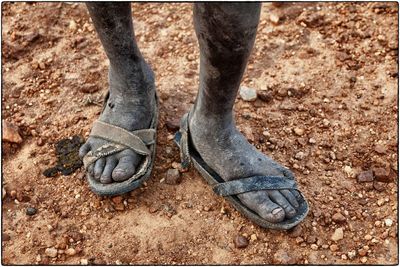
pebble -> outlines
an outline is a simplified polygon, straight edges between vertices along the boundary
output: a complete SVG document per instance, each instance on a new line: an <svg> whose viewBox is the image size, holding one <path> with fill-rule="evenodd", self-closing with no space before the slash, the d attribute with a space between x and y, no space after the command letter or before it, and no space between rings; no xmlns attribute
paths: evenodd
<svg viewBox="0 0 400 267"><path fill-rule="evenodd" d="M272 23L276 25L277 24L279 23L280 19L280 18L277 14L273 13L271 13L269 19Z"/></svg>
<svg viewBox="0 0 400 267"><path fill-rule="evenodd" d="M340 213L336 213L332 216L332 220L337 223L341 223L346 221L346 218Z"/></svg>
<svg viewBox="0 0 400 267"><path fill-rule="evenodd" d="M347 255L349 259L354 259L356 256L356 251L353 250L349 252L348 251Z"/></svg>
<svg viewBox="0 0 400 267"><path fill-rule="evenodd" d="M248 246L249 242L247 238L241 235L237 235L234 239L234 244L236 248L246 248Z"/></svg>
<svg viewBox="0 0 400 267"><path fill-rule="evenodd" d="M76 254L76 250L73 248L67 248L69 249L65 250L65 254L67 255L72 256Z"/></svg>
<svg viewBox="0 0 400 267"><path fill-rule="evenodd" d="M81 265L88 265L88 260L86 259L81 259L80 262Z"/></svg>
<svg viewBox="0 0 400 267"><path fill-rule="evenodd" d="M314 250L318 250L318 245L314 244L311 244L311 249Z"/></svg>
<svg viewBox="0 0 400 267"><path fill-rule="evenodd" d="M289 255L287 251L282 249L280 249L273 255L274 263L279 264L281 264L286 265L292 263L293 265L293 260Z"/></svg>
<svg viewBox="0 0 400 267"><path fill-rule="evenodd" d="M121 196L115 196L117 197L113 197L112 200L115 204L119 204L122 203L123 199Z"/></svg>
<svg viewBox="0 0 400 267"><path fill-rule="evenodd" d="M380 207L384 205L385 201L384 199L380 199L377 201L377 205Z"/></svg>
<svg viewBox="0 0 400 267"><path fill-rule="evenodd" d="M331 240L335 241L339 241L339 240L343 239L344 235L343 228L337 228L331 237Z"/></svg>
<svg viewBox="0 0 400 267"><path fill-rule="evenodd" d="M251 241L256 241L257 239L257 235L256 234L252 234L250 237Z"/></svg>
<svg viewBox="0 0 400 267"><path fill-rule="evenodd" d="M52 258L56 257L58 253L57 250L58 249L52 248L46 248L45 252L45 256L46 255Z"/></svg>
<svg viewBox="0 0 400 267"><path fill-rule="evenodd" d="M19 131L18 127L11 124L3 120L2 123L3 123L2 136L2 141L3 141L20 144L23 140L19 133Z"/></svg>
<svg viewBox="0 0 400 267"><path fill-rule="evenodd" d="M364 236L364 239L369 241L370 240L372 239L372 236L368 234Z"/></svg>
<svg viewBox="0 0 400 267"><path fill-rule="evenodd" d="M258 92L257 90L257 95L259 99L263 101L268 103L268 102L272 101L273 97L272 93L268 91L264 90L259 90Z"/></svg>
<svg viewBox="0 0 400 267"><path fill-rule="evenodd" d="M301 160L305 157L305 153L303 152L298 152L297 154L296 152L295 158L299 160Z"/></svg>
<svg viewBox="0 0 400 267"><path fill-rule="evenodd" d="M357 179L359 183L366 182L372 182L374 178L372 169L367 171L363 171L358 174Z"/></svg>
<svg viewBox="0 0 400 267"><path fill-rule="evenodd" d="M26 215L32 216L36 214L37 213L37 209L33 207L28 207L26 210Z"/></svg>
<svg viewBox="0 0 400 267"><path fill-rule="evenodd" d="M366 263L367 261L367 257L362 257L361 260L362 263Z"/></svg>
<svg viewBox="0 0 400 267"><path fill-rule="evenodd" d="M84 84L79 87L79 88L81 92L87 94L91 94L96 92L100 90L100 87L95 84Z"/></svg>
<svg viewBox="0 0 400 267"><path fill-rule="evenodd" d="M2 191L2 199L4 199L7 193L6 192L5 188L3 186Z"/></svg>
<svg viewBox="0 0 400 267"><path fill-rule="evenodd" d="M333 244L330 246L330 250L333 252L334 252L338 251L339 247L335 244Z"/></svg>
<svg viewBox="0 0 400 267"><path fill-rule="evenodd" d="M387 183L393 182L394 178L394 172L389 168L374 168L373 171L374 177L376 181Z"/></svg>
<svg viewBox="0 0 400 267"><path fill-rule="evenodd" d="M180 183L182 179L181 180L181 175L178 169L172 169L174 168L170 169L169 169L166 174L165 183L171 185L176 185Z"/></svg>
<svg viewBox="0 0 400 267"><path fill-rule="evenodd" d="M122 211L126 208L125 207L123 203L119 203L114 205L115 210L120 211Z"/></svg>
<svg viewBox="0 0 400 267"><path fill-rule="evenodd" d="M304 129L296 127L296 128L293 129L294 133L299 136L302 136L304 133Z"/></svg>
<svg viewBox="0 0 400 267"><path fill-rule="evenodd" d="M255 101L257 98L257 91L255 89L243 86L241 86L240 89L239 93L241 98L245 101Z"/></svg>
<svg viewBox="0 0 400 267"><path fill-rule="evenodd" d="M384 222L387 227L388 227L392 226L393 222L392 219L388 218L389 219L385 219Z"/></svg>
<svg viewBox="0 0 400 267"><path fill-rule="evenodd" d="M378 154L384 154L386 153L386 149L383 145L377 144L374 149Z"/></svg>
<svg viewBox="0 0 400 267"><path fill-rule="evenodd" d="M310 138L308 142L311 144L315 144L316 142L316 140L314 138Z"/></svg>

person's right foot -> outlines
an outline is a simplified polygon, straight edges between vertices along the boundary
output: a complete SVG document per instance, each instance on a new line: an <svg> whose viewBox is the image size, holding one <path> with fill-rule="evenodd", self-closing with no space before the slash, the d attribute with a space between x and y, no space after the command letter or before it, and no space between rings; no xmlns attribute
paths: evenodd
<svg viewBox="0 0 400 267"><path fill-rule="evenodd" d="M148 128L154 115L155 95L154 79L153 74L149 66L144 61L141 65L141 71L128 75L122 75L116 72L110 66L109 77L109 82L110 94L104 109L99 118L100 121L120 127L130 131ZM130 149L125 149L118 153L99 159L88 167L87 172L96 180L105 184L113 182L121 182L128 179L136 172L136 168L142 157ZM80 148L79 155L82 159L89 151L93 151L110 142L101 138L89 137L86 143Z"/></svg>

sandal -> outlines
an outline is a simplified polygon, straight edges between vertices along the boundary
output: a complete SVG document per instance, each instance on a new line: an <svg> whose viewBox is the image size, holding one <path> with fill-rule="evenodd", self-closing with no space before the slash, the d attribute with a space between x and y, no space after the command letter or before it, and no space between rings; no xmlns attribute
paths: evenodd
<svg viewBox="0 0 400 267"><path fill-rule="evenodd" d="M206 164L194 147L191 140L190 135L188 117L188 113L182 117L180 129L175 135L174 141L180 149L182 168L188 168L191 161L201 175L212 187L214 192L218 195L225 197L241 214L262 227L272 229L287 230L299 224L307 215L309 208L308 204L304 196L298 189L292 172L289 170L277 164L276 167L283 172L284 176L258 176L248 177L236 180L229 181L225 181L213 170ZM277 190L288 189L295 190L299 192L302 199L296 216L278 223L272 223L264 219L243 204L236 195L242 193L261 190L267 190L269 189Z"/></svg>
<svg viewBox="0 0 400 267"><path fill-rule="evenodd" d="M145 156L137 168L137 172L133 176L126 180L121 182L113 182L109 184L104 184L97 181L90 175L88 173L87 177L89 185L92 191L99 195L104 195L111 196L123 194L137 188L150 177L151 172L153 168L153 164L155 156L156 138L156 132L158 121L158 99L156 94L155 99L154 116L151 122L149 129L144 129L132 131L128 131L120 127L97 120L93 125L90 136L104 139L111 142L100 147L94 151L90 151L84 156L83 161L86 171L90 165L100 158L114 154L128 148L139 154ZM104 100L103 111L109 97L109 93L108 92Z"/></svg>

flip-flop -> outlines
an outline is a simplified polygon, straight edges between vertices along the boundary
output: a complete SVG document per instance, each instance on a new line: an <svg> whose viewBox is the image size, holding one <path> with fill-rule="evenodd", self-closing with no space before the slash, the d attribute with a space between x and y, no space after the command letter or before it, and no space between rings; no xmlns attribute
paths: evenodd
<svg viewBox="0 0 400 267"><path fill-rule="evenodd" d="M262 227L272 229L287 230L299 224L307 215L309 209L308 204L304 196L298 189L293 175L291 171L277 164L276 168L280 169L285 176L260 176L246 177L241 179L229 181L225 181L213 170L207 165L193 146L189 131L188 114L185 114L181 121L180 129L175 135L174 141L180 149L181 159L183 168L188 168L191 161L201 175L212 187L214 192L218 195L225 197L241 214ZM253 191L266 190L281 190L284 189L289 189L298 191L301 197L300 205L296 216L278 223L272 223L264 219L243 204L236 195L242 193Z"/></svg>
<svg viewBox="0 0 400 267"><path fill-rule="evenodd" d="M110 196L123 194L131 191L137 188L150 177L153 167L156 145L156 132L158 121L158 98L156 94L155 95L154 115L153 117L149 129L144 129L132 131L128 131L120 127L97 120L93 125L90 136L110 141L110 143L103 145L94 151L90 151L84 156L83 161L86 172L90 165L99 159L119 152L125 149L130 149L140 155L144 156L138 167L136 172L133 176L126 180L121 182L113 182L108 184L104 184L97 181L88 173L87 178L90 187L93 192L99 195L105 195ZM104 102L104 106L106 104L110 93L107 93Z"/></svg>

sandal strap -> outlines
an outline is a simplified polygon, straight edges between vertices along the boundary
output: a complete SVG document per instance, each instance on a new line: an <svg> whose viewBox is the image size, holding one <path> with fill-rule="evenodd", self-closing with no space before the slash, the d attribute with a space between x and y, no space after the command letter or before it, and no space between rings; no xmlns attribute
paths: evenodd
<svg viewBox="0 0 400 267"><path fill-rule="evenodd" d="M151 154L151 151L146 146L154 143L156 131L155 129L148 129L138 130L130 132L120 127L99 121L96 121L94 124L90 134L90 136L101 138L114 143L123 145L131 149L135 152L139 154L147 156Z"/></svg>
<svg viewBox="0 0 400 267"><path fill-rule="evenodd" d="M213 191L217 194L221 196L229 196L247 192L263 190L272 190L293 189L298 191L297 186L295 181L286 177L278 176L255 176L236 180L229 181L222 183L217 184L213 187Z"/></svg>

